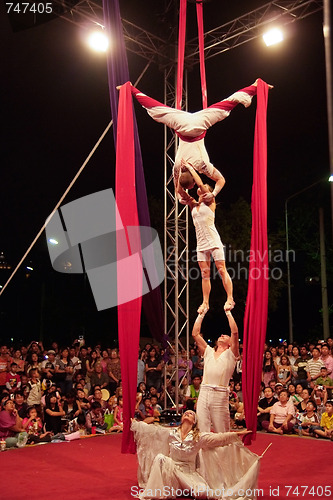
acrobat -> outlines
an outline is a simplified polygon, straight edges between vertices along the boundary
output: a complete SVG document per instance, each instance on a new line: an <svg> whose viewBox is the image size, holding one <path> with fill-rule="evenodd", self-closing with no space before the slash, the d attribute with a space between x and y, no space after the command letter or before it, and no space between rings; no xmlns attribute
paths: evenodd
<svg viewBox="0 0 333 500"><path fill-rule="evenodd" d="M195 228L197 244L197 260L201 271L202 283L203 301L201 305L198 309L199 314L209 309L209 299L211 288L210 276L211 256L214 260L225 290L227 294L227 300L224 306L225 311L232 310L235 304L233 297L233 287L231 279L226 269L224 249L220 236L215 226L215 213L216 207L215 198L206 204L203 200L206 193L212 192L212 188L208 184L204 184L200 176L189 163L181 160L181 171L187 170L191 175L198 188L198 200L196 200L185 192L180 183L180 177L178 181L177 191L183 199L185 199L190 208L193 221Z"/></svg>
<svg viewBox="0 0 333 500"><path fill-rule="evenodd" d="M181 160L183 159L192 165L195 170L214 180L216 184L212 193L205 193L204 200L206 203L212 201L221 190L225 182L223 176L211 163L204 143L204 138L207 130L214 124L227 118L234 107L238 104L242 104L246 107L250 106L253 97L257 91L257 79L255 83L236 92L227 98L212 105L207 108L194 113L190 113L185 111L172 108L146 95L133 86L131 86L131 92L138 101L147 111L150 116L156 121L165 124L177 133L179 140L179 144L176 155L173 170L174 181L176 192L178 184L178 178L180 178L180 185L185 189L191 189L195 184L194 180L189 172L181 173ZM182 198L178 192L178 197L184 205L187 201L186 193Z"/></svg>

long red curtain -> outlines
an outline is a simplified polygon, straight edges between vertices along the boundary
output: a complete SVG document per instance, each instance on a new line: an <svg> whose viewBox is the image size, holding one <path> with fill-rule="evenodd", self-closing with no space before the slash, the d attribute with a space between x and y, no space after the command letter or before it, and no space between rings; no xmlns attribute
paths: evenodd
<svg viewBox="0 0 333 500"><path fill-rule="evenodd" d="M182 109L182 104L183 78L184 68L185 49L186 27L186 18L187 0L180 0L179 21L178 44L178 56L177 77L176 100L176 109ZM204 40L203 17L203 7L202 2L197 2L196 5L198 32L199 51L200 69L202 96L203 108L207 108L207 93L206 78L204 58Z"/></svg>
<svg viewBox="0 0 333 500"><path fill-rule="evenodd" d="M124 414L124 426L122 444L122 453L135 453L135 446L133 435L130 431L130 417L134 415L136 397L137 375L137 363L139 347L141 307L142 279L142 267L140 251L141 247L140 241L135 182L135 161L132 100L129 82L121 87L119 96L116 163L116 203L121 219L117 221L117 280L118 302L126 301L118 306L118 321L119 343L122 365L123 402ZM138 297L133 300L126 302L128 296Z"/></svg>
<svg viewBox="0 0 333 500"><path fill-rule="evenodd" d="M245 443L250 444L252 439L255 439L257 418L257 406L261 379L263 352L266 334L268 301L268 254L267 231L267 128L266 121L268 94L268 84L258 79L257 96L257 107L254 142L252 204L252 226L248 289L244 322L243 382L244 405L247 428L253 430L252 434L246 436Z"/></svg>

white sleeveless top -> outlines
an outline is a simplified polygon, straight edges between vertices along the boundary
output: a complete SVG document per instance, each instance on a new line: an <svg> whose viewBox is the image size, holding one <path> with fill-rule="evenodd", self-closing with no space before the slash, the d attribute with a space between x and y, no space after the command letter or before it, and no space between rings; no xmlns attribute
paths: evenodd
<svg viewBox="0 0 333 500"><path fill-rule="evenodd" d="M216 360L214 356L215 350L211 347L207 345L204 354L204 364L203 379L202 384L207 385L228 387L231 378L233 374L236 363L236 358L231 349L229 348L224 351Z"/></svg>
<svg viewBox="0 0 333 500"><path fill-rule="evenodd" d="M203 251L210 250L216 248L222 248L223 246L222 242L215 226L215 214L205 203L201 203L197 206L194 206L191 213L192 213L193 222L195 227L197 243L197 251Z"/></svg>

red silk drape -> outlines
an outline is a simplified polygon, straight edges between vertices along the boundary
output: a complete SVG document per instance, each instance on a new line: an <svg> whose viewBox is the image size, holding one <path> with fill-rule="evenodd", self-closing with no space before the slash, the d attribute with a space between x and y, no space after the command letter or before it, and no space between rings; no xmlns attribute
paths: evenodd
<svg viewBox="0 0 333 500"><path fill-rule="evenodd" d="M178 46L178 58L176 96L176 109L182 109L182 104L183 79L184 67L185 48L186 28L186 8L187 0L180 0L179 23ZM207 108L207 93L206 78L204 58L204 41L203 18L203 7L202 2L197 2L196 5L198 31L199 49L200 71L202 95L203 109Z"/></svg>
<svg viewBox="0 0 333 500"><path fill-rule="evenodd" d="M252 207L252 226L248 289L244 321L243 360L243 375L242 380L244 399L244 406L247 428L254 432L244 438L244 442L250 445L251 439L255 439L257 418L257 406L261 379L263 354L266 333L268 301L268 253L267 230L267 136L266 115L268 96L268 85L259 78L257 90L257 107L254 144L253 170Z"/></svg>
<svg viewBox="0 0 333 500"><path fill-rule="evenodd" d="M176 109L182 109L182 101L183 79L184 64L185 48L186 24L186 6L187 0L180 0L179 24L178 45L178 56L177 77L176 100Z"/></svg>
<svg viewBox="0 0 333 500"><path fill-rule="evenodd" d="M118 306L118 322L119 344L123 392L124 422L124 427L122 443L122 453L135 453L135 446L133 435L130 430L130 418L134 416L137 381L137 363L139 346L140 330L142 279L141 249L135 183L135 159L133 121L133 109L130 82L121 87L119 96L116 163L116 202L121 220L117 219L117 282L118 302L125 301ZM126 296L133 296L138 297L133 300L126 302ZM126 237L124 237L124 228Z"/></svg>
<svg viewBox="0 0 333 500"><path fill-rule="evenodd" d="M197 2L196 5L197 15L198 31L199 49L200 69L201 83L202 95L203 109L207 108L207 96L206 75L205 71L204 52L204 40L203 17L203 6L202 2Z"/></svg>

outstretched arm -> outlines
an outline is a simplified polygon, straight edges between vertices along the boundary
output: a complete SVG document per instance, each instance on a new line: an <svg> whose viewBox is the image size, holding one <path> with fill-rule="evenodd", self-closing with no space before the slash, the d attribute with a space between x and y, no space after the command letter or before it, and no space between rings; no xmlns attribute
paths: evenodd
<svg viewBox="0 0 333 500"><path fill-rule="evenodd" d="M192 334L193 337L198 347L199 353L202 356L204 353L207 346L206 342L203 338L201 332L201 326L207 310L203 310L205 311L198 315L193 327Z"/></svg>
<svg viewBox="0 0 333 500"><path fill-rule="evenodd" d="M230 346L231 350L235 356L235 357L239 357L239 339L238 328L236 323L230 310L225 312L227 313L226 314L231 332L231 342Z"/></svg>

